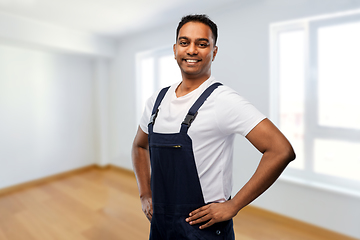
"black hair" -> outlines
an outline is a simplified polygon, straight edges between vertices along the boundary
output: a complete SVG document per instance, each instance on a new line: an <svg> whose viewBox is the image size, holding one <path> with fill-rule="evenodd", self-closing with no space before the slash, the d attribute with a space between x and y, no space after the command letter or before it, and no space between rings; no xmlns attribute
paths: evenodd
<svg viewBox="0 0 360 240"><path fill-rule="evenodd" d="M218 31L217 26L207 15L203 14L190 14L192 15L187 15L183 17L182 18L178 25L177 29L176 30L176 41L177 41L179 33L180 30L182 26L189 22L199 22L209 26L212 32L214 40L214 45L216 45L218 35Z"/></svg>

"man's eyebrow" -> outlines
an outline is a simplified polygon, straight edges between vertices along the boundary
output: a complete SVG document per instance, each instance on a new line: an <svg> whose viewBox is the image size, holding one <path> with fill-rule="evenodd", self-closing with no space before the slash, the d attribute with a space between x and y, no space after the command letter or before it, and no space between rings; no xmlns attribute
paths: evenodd
<svg viewBox="0 0 360 240"><path fill-rule="evenodd" d="M181 39L185 40L188 40L188 37L182 36L181 36L177 39L179 40L183 40Z"/></svg>
<svg viewBox="0 0 360 240"><path fill-rule="evenodd" d="M210 42L209 39L205 38L199 38L195 40L198 41L205 41L209 43ZM185 40L189 40L189 38L184 36L181 36L177 39L179 40L183 40L181 39Z"/></svg>
<svg viewBox="0 0 360 240"><path fill-rule="evenodd" d="M195 40L198 41L205 41L209 43L209 39L205 38L199 38Z"/></svg>

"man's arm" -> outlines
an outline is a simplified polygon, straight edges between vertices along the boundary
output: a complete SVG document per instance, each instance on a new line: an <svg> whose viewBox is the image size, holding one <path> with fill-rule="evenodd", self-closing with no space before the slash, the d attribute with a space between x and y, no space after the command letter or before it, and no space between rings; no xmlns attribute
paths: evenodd
<svg viewBox="0 0 360 240"><path fill-rule="evenodd" d="M132 158L133 166L136 178L142 206L142 209L149 221L151 221L153 212L152 205L152 196L150 184L150 161L148 145L148 134L142 131L140 127L139 127L133 143L132 150Z"/></svg>
<svg viewBox="0 0 360 240"><path fill-rule="evenodd" d="M255 172L251 178L235 196L230 200L226 202L209 204L197 209L190 213L186 221L190 223L191 225L206 222L204 225L200 226L201 229L208 227L214 224L214 223L228 220L235 216L241 209L250 203L259 196L274 183L288 164L290 162L295 159L295 154L291 145L282 133L272 124L270 120L265 119L249 132L246 138L263 154L261 160Z"/></svg>

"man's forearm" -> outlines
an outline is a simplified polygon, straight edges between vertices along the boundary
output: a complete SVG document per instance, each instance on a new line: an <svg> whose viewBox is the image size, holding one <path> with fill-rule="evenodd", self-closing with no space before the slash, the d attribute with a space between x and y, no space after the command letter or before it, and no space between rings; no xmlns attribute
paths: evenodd
<svg viewBox="0 0 360 240"><path fill-rule="evenodd" d="M132 158L133 166L136 178L140 197L147 195L151 196L150 177L151 179L149 153L147 149L138 146L134 146L132 150Z"/></svg>
<svg viewBox="0 0 360 240"><path fill-rule="evenodd" d="M186 220L191 225L205 223L199 227L202 229L206 228L217 222L225 221L232 218L243 208L259 196L272 185L287 165L293 158L293 154L278 156L272 154L268 152L265 152L257 169L253 176L235 196L231 200L221 203L210 203L191 212Z"/></svg>
<svg viewBox="0 0 360 240"><path fill-rule="evenodd" d="M272 185L291 161L295 159L295 153L290 143L286 138L269 119L265 119L250 131L246 137L263 155L257 169L251 178L238 193L234 196L233 200L235 200L238 211L247 205L259 196Z"/></svg>
<svg viewBox="0 0 360 240"><path fill-rule="evenodd" d="M291 161L294 159L294 155L293 151L289 151L289 152L278 155L274 154L270 152L265 152L262 157L258 167L256 171L250 179L238 193L234 197L232 200L237 209L236 208L237 212L250 203L254 200L269 188L273 184L283 171L289 163Z"/></svg>
<svg viewBox="0 0 360 240"><path fill-rule="evenodd" d="M151 176L150 169L150 165L149 152L147 148L139 146L134 143L132 151L132 156L133 166L137 182L140 198L141 200L142 210L149 221L151 221L153 212L152 207L152 195L150 183Z"/></svg>

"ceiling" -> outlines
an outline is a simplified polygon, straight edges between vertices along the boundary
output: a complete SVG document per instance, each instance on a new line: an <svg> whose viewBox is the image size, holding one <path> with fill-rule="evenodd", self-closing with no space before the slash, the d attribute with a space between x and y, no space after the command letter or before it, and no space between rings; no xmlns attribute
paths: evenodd
<svg viewBox="0 0 360 240"><path fill-rule="evenodd" d="M16 16L83 31L111 37L120 37L124 35L149 28L163 25L174 22L178 22L183 15L191 13L208 13L237 0L138 0L0 0L0 13L10 14Z"/></svg>

